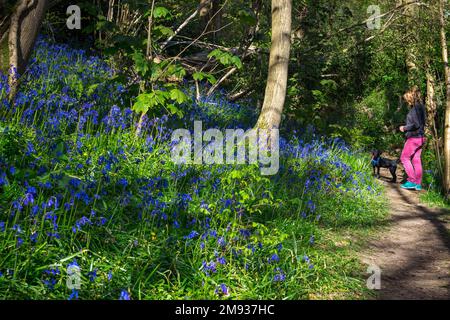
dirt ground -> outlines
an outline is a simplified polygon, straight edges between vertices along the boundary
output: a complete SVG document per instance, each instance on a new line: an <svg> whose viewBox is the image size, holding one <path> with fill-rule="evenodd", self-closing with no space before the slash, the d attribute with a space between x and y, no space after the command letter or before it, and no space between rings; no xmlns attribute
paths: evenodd
<svg viewBox="0 0 450 320"><path fill-rule="evenodd" d="M419 203L418 192L400 189L400 183L392 183L388 182L391 176L387 169L382 169L380 178L386 187L390 210L389 224L387 230L378 234L377 238L370 241L366 250L361 254L361 258L364 263L378 266L381 270L381 289L377 291L377 297L384 300L409 299L446 299L450 299L450 211L442 209L435 209ZM398 170L398 181L401 181L401 170Z"/></svg>

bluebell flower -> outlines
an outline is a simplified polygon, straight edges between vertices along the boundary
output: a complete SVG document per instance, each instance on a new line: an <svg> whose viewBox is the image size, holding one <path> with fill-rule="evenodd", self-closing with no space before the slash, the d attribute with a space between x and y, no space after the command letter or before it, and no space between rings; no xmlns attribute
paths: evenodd
<svg viewBox="0 0 450 320"><path fill-rule="evenodd" d="M122 290L119 297L119 300L130 300L130 293L129 295L128 291L124 290Z"/></svg>
<svg viewBox="0 0 450 320"><path fill-rule="evenodd" d="M284 270L280 270L282 269L278 267L275 270L275 274L273 280L273 282L280 282L284 281L286 277L283 271Z"/></svg>
<svg viewBox="0 0 450 320"><path fill-rule="evenodd" d="M222 294L225 296L228 296L229 295L227 286L225 284L221 284L220 286Z"/></svg>
<svg viewBox="0 0 450 320"><path fill-rule="evenodd" d="M21 237L17 237L17 239L16 246L19 247L23 244L24 241L23 240Z"/></svg>
<svg viewBox="0 0 450 320"><path fill-rule="evenodd" d="M281 251L283 247L282 243L279 243L277 246L277 251L280 252Z"/></svg>
<svg viewBox="0 0 450 320"><path fill-rule="evenodd" d="M279 260L279 256L277 254L273 254L268 260L269 263L276 262L280 261Z"/></svg>
<svg viewBox="0 0 450 320"><path fill-rule="evenodd" d="M30 235L30 239L32 243L36 243L38 234L38 232L34 232Z"/></svg>
<svg viewBox="0 0 450 320"><path fill-rule="evenodd" d="M226 246L226 242L224 238L225 237L219 237L217 241L218 243L221 247L225 247Z"/></svg>
<svg viewBox="0 0 450 320"><path fill-rule="evenodd" d="M240 229L240 234L245 238L246 238L250 237L251 233L250 230L244 229Z"/></svg>
<svg viewBox="0 0 450 320"><path fill-rule="evenodd" d="M124 188L128 185L128 182L126 178L121 178L120 180L119 178L118 185Z"/></svg>
<svg viewBox="0 0 450 320"><path fill-rule="evenodd" d="M204 260L202 263L202 267L205 274L208 276L210 275L210 272L215 273L217 272L216 266L215 262L211 261L212 262L206 263Z"/></svg>
<svg viewBox="0 0 450 320"><path fill-rule="evenodd" d="M194 230L190 232L189 235L185 236L184 235L184 239L193 239L199 235L200 234L196 231Z"/></svg>
<svg viewBox="0 0 450 320"><path fill-rule="evenodd" d="M18 234L22 233L22 230L20 226L21 225L15 224L12 228L13 231L16 231L16 234Z"/></svg>
<svg viewBox="0 0 450 320"><path fill-rule="evenodd" d="M67 267L69 269L73 267L78 267L79 269L79 266L76 259L75 258L72 260L73 261L69 263Z"/></svg>
<svg viewBox="0 0 450 320"><path fill-rule="evenodd" d="M95 269L89 272L88 273L89 280L92 282L94 282L97 277L97 273L98 269L96 267Z"/></svg>
<svg viewBox="0 0 450 320"><path fill-rule="evenodd" d="M78 299L79 297L78 293L79 293L77 289L72 289L72 291L68 299L69 300Z"/></svg>

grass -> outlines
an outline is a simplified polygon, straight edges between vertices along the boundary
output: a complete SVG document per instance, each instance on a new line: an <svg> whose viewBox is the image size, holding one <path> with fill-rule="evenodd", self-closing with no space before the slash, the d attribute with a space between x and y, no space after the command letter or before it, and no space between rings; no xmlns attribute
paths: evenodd
<svg viewBox="0 0 450 320"><path fill-rule="evenodd" d="M420 201L432 207L450 209L450 204L449 200L445 199L445 197L443 197L441 192L434 190L429 190L425 193L421 193L420 196Z"/></svg>
<svg viewBox="0 0 450 320"><path fill-rule="evenodd" d="M190 128L194 119L202 119L205 126L228 127L250 127L254 112L250 106L232 104L219 95L198 103L193 101L182 106L185 116L182 120L163 114L151 114L145 119L140 135L135 130L139 116L127 108L132 98L123 83L113 80L116 73L97 57L89 57L86 53L40 40L35 53L35 59L14 105L6 100L8 88L4 77L0 84L0 243L0 298L7 299L271 299L365 298L369 293L365 286L365 271L355 252L361 242L354 240L376 229L384 220L386 213L381 187L370 176L366 156L352 151L340 141L314 136L307 139L300 135L281 138L280 170L276 176L261 176L258 165L175 165L170 159L171 131L179 126ZM75 264L81 269L81 289L77 291L67 288L68 268Z"/></svg>

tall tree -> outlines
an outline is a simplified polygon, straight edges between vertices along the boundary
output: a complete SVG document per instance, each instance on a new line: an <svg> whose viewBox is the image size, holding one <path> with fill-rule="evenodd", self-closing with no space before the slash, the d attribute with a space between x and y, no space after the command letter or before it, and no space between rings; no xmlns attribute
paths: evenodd
<svg viewBox="0 0 450 320"><path fill-rule="evenodd" d="M444 64L444 70L446 90L446 105L445 109L444 130L444 175L443 180L444 184L444 190L447 197L450 197L450 68L448 60L448 52L445 27L446 27L445 18L445 8L446 0L440 0L439 7L439 13L441 30L440 31L442 51L442 57Z"/></svg>
<svg viewBox="0 0 450 320"><path fill-rule="evenodd" d="M288 71L291 43L292 5L291 0L272 0L272 28L271 45L269 61L269 68L264 100L263 106L256 127L265 129L279 128L280 123L286 96L286 92L288 76Z"/></svg>
<svg viewBox="0 0 450 320"><path fill-rule="evenodd" d="M8 46L9 54L9 62L8 62L12 69L10 75L11 96L14 96L17 89L17 82L18 78L17 75L20 75L25 71L27 63L29 59L47 8L48 0L20 0L17 4L11 18L9 30Z"/></svg>

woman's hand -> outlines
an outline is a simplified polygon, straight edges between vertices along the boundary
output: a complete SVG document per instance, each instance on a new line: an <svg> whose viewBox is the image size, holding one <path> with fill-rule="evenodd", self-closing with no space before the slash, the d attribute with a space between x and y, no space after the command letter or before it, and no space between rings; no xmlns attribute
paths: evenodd
<svg viewBox="0 0 450 320"><path fill-rule="evenodd" d="M401 132L405 132L405 126L400 126L399 129Z"/></svg>

